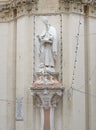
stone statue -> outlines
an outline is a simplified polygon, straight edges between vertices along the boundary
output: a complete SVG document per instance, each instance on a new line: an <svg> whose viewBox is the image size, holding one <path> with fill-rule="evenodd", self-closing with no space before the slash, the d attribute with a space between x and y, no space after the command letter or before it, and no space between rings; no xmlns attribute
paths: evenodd
<svg viewBox="0 0 96 130"><path fill-rule="evenodd" d="M57 32L55 28L48 23L48 19L45 17L44 16L43 20L42 20L45 25L46 29L45 32L40 35L37 35L37 37L40 43L40 68L44 68L42 67L46 68L46 70L53 72L55 72L55 68L54 70L56 60L57 52Z"/></svg>

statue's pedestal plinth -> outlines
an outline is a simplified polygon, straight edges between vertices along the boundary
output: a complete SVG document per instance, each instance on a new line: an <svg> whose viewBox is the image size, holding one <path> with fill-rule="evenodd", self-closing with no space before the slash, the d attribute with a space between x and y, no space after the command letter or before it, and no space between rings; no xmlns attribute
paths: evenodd
<svg viewBox="0 0 96 130"><path fill-rule="evenodd" d="M52 86L55 87L60 87L61 89L62 85L61 84L58 80L58 76L59 74L55 72L44 72L46 73L37 72L35 75L35 80L33 84L32 85L33 87L37 87L38 89L38 87L42 88L40 87L44 88L48 87L52 88Z"/></svg>
<svg viewBox="0 0 96 130"><path fill-rule="evenodd" d="M43 73L37 72L35 78L35 82L31 85L33 86L29 89L31 89L31 93L33 96L35 100L34 99L35 106L39 107L41 110L41 130L54 130L54 109L57 105L63 94L63 91L64 89L58 80L58 73L48 73L48 72L41 74Z"/></svg>

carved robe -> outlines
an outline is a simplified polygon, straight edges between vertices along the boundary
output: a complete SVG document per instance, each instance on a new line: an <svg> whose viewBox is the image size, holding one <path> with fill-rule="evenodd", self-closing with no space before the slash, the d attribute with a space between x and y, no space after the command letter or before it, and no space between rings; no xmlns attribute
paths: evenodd
<svg viewBox="0 0 96 130"><path fill-rule="evenodd" d="M40 55L40 62L44 64L45 66L50 67L54 67L55 57L57 54L57 33L55 28L49 25L48 32L47 30L44 34L43 32L43 36L42 34L40 38L41 40Z"/></svg>

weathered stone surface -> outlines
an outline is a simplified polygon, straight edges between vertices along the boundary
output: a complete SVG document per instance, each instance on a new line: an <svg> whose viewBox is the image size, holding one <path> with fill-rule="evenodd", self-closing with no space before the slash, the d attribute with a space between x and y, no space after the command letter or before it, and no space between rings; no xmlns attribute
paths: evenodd
<svg viewBox="0 0 96 130"><path fill-rule="evenodd" d="M14 0L13 5L9 4L11 2L6 3L9 5L2 5L6 2L0 2L0 20L0 130L38 130L40 127L40 111L36 106L35 108L33 97L31 96L29 88L32 87L32 91L42 89L43 93L47 94L49 90L52 92L62 88L63 85L65 88L63 95L63 99L59 102L58 106L54 112L55 116L54 121L56 130L89 130L96 130L96 124L96 87L95 88L96 81L96 73L95 69L96 63L96 27L96 14L95 1L86 3L82 3L75 1L66 2L57 0L40 0L36 3L31 1L30 5L27 1L19 1L14 6ZM42 26L39 20L41 16L47 16L50 23L57 29L59 44L58 50L58 54L60 55L57 59L58 64L56 67L56 71L59 72L59 77L48 76L50 75L46 73L43 81L42 76L38 72L36 81L34 81L34 77L35 67L33 66L39 65L38 62L34 62L34 54L36 50L34 50L35 30L37 26L38 34L42 30ZM24 120L20 121L16 121L16 97L24 97ZM79 43L78 52L76 49L77 41ZM44 90L45 84L44 86L46 80L47 84L46 90L48 91ZM58 77L60 82L62 78L62 81L61 85L58 81ZM53 81L51 83L49 79ZM37 25L38 21L40 24ZM77 40L78 36L80 38ZM77 57L75 60L75 56Z"/></svg>
<svg viewBox="0 0 96 130"><path fill-rule="evenodd" d="M43 86L49 87L51 86L55 87L62 86L60 82L58 80L58 73L56 73L48 72L50 73L46 72L43 74L39 72L35 74L36 79L32 85L34 87L40 87L38 86L42 87L40 86L44 87Z"/></svg>

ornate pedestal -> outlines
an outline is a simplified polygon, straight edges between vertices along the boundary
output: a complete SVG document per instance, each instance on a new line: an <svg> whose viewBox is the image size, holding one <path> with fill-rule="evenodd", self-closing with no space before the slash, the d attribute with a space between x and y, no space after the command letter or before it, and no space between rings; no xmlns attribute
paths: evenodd
<svg viewBox="0 0 96 130"><path fill-rule="evenodd" d="M42 73L38 72L37 74L36 72L36 77L35 81L32 85L31 89L31 93L34 97L34 101L36 106L40 108L41 112L41 130L54 130L54 109L57 105L61 97L62 97L64 88L62 86L59 82L58 79L58 73L54 73L50 72L52 73L45 72L47 73Z"/></svg>

